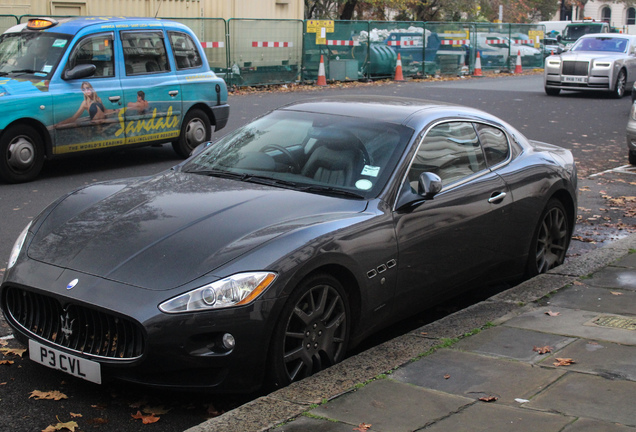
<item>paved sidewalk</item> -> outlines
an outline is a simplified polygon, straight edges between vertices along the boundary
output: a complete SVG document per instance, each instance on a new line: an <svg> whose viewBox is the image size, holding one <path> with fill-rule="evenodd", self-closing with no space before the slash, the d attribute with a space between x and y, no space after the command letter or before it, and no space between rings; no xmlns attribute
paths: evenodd
<svg viewBox="0 0 636 432"><path fill-rule="evenodd" d="M469 431L510 432L636 431L636 234L571 260L548 274L534 278L471 307L366 351L314 376L268 395L188 430L192 432L224 431L331 432Z"/></svg>

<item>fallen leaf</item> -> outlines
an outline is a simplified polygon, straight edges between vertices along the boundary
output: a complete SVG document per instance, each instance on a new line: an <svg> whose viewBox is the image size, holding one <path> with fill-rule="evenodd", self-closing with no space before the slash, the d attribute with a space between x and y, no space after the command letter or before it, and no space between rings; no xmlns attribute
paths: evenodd
<svg viewBox="0 0 636 432"><path fill-rule="evenodd" d="M619 296L624 294L621 292L611 292L612 295Z"/></svg>
<svg viewBox="0 0 636 432"><path fill-rule="evenodd" d="M445 374L444 377L444 379L448 379L452 376L449 374Z"/></svg>
<svg viewBox="0 0 636 432"><path fill-rule="evenodd" d="M534 346L533 351L534 351L541 355L549 353L552 351L552 347L548 346L540 347Z"/></svg>
<svg viewBox="0 0 636 432"><path fill-rule="evenodd" d="M572 359L568 358L556 358L556 362L553 363L554 366L567 366L575 363L576 362Z"/></svg>
<svg viewBox="0 0 636 432"><path fill-rule="evenodd" d="M8 342L6 340L2 339L0 339L0 347L3 347L8 345Z"/></svg>
<svg viewBox="0 0 636 432"><path fill-rule="evenodd" d="M26 349L8 348L2 348L1 350L0 348L0 352L3 352L5 356L9 355L13 355L22 357L23 355L26 351Z"/></svg>
<svg viewBox="0 0 636 432"><path fill-rule="evenodd" d="M498 397L494 396L486 396L479 398L480 401L487 402L493 402L498 400Z"/></svg>
<svg viewBox="0 0 636 432"><path fill-rule="evenodd" d="M362 423L358 425L358 427L353 429L353 431L357 431L362 432L366 431L370 429L372 425L370 424Z"/></svg>
<svg viewBox="0 0 636 432"><path fill-rule="evenodd" d="M66 423L59 422L59 417L58 419L58 423L55 425L51 425L46 428L41 432L52 432L66 430L71 432L75 432L75 428L76 428L80 426L74 421L64 422Z"/></svg>
<svg viewBox="0 0 636 432"><path fill-rule="evenodd" d="M94 425L100 425L107 424L108 422L108 420L101 418L93 418L88 420L87 419L87 423Z"/></svg>
<svg viewBox="0 0 636 432"><path fill-rule="evenodd" d="M69 399L66 395L58 391L43 392L38 390L33 390L28 398L34 398L37 400L54 400L58 401L62 399Z"/></svg>
<svg viewBox="0 0 636 432"><path fill-rule="evenodd" d="M0 360L0 365L10 365L14 364L14 361L8 360Z"/></svg>
<svg viewBox="0 0 636 432"><path fill-rule="evenodd" d="M84 416L82 414L78 414L74 413L71 412L70 414L72 418L76 418L80 417L80 418Z"/></svg>
<svg viewBox="0 0 636 432"><path fill-rule="evenodd" d="M546 312L545 313L545 314L551 316L551 317L555 317L560 315L560 312L556 312L548 311Z"/></svg>
<svg viewBox="0 0 636 432"><path fill-rule="evenodd" d="M135 419L141 419L143 424L150 424L159 421L160 417L157 417L151 414L149 415L144 416L140 411L137 411L137 413L133 415L131 413L131 416Z"/></svg>

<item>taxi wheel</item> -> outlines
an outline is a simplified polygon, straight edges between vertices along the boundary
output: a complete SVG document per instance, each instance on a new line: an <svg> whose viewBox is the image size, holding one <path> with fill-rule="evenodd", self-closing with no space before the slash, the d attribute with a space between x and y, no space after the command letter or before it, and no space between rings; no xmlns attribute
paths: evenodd
<svg viewBox="0 0 636 432"><path fill-rule="evenodd" d="M172 143L173 148L180 157L187 158L194 149L200 144L209 141L211 137L211 126L210 121L206 113L198 109L193 109L187 113L182 124L180 136L178 140Z"/></svg>
<svg viewBox="0 0 636 432"><path fill-rule="evenodd" d="M30 181L36 178L43 166L44 162L44 148L41 136L31 127L26 125L16 125L6 128L0 139L0 177L5 181L9 183L21 183Z"/></svg>

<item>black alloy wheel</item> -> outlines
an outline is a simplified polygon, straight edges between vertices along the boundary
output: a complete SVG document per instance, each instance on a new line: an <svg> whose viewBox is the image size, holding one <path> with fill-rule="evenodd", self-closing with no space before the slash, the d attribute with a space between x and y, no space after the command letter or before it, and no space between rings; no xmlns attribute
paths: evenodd
<svg viewBox="0 0 636 432"><path fill-rule="evenodd" d="M529 276L532 276L543 273L563 263L565 259L565 255L569 244L571 233L565 209L560 200L552 199L548 204L544 210L534 234L528 264L528 270Z"/></svg>
<svg viewBox="0 0 636 432"><path fill-rule="evenodd" d="M342 286L337 279L327 274L317 274L308 278L293 292L283 310L273 336L273 342L270 354L270 371L272 384L276 387L282 387L318 372L343 360L346 352L349 338L349 306Z"/></svg>

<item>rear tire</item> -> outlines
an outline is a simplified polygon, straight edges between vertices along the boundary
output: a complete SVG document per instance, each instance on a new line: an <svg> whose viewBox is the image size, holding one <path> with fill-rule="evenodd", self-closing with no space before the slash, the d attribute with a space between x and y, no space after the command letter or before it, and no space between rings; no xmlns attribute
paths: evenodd
<svg viewBox="0 0 636 432"><path fill-rule="evenodd" d="M44 163L44 147L42 139L39 133L34 129L27 125L15 125L5 129L0 140L0 177L8 183L20 183L32 181L40 172Z"/></svg>
<svg viewBox="0 0 636 432"><path fill-rule="evenodd" d="M630 150L628 154L629 163L636 166L636 151Z"/></svg>
<svg viewBox="0 0 636 432"><path fill-rule="evenodd" d="M529 251L527 266L527 276L532 277L538 274L544 273L551 269L560 265L564 262L566 253L571 237L572 229L569 225L567 214L563 205L558 199L551 199L542 213L534 233Z"/></svg>
<svg viewBox="0 0 636 432"><path fill-rule="evenodd" d="M269 357L269 382L275 389L312 375L343 360L348 346L350 327L350 315L348 301L341 283L330 274L314 274L301 283L290 296L282 311L278 322L274 330Z"/></svg>
<svg viewBox="0 0 636 432"><path fill-rule="evenodd" d="M171 144L174 150L181 158L187 158L196 147L202 143L210 141L211 135L211 125L208 116L201 109L193 109L186 114L183 121L179 139Z"/></svg>

